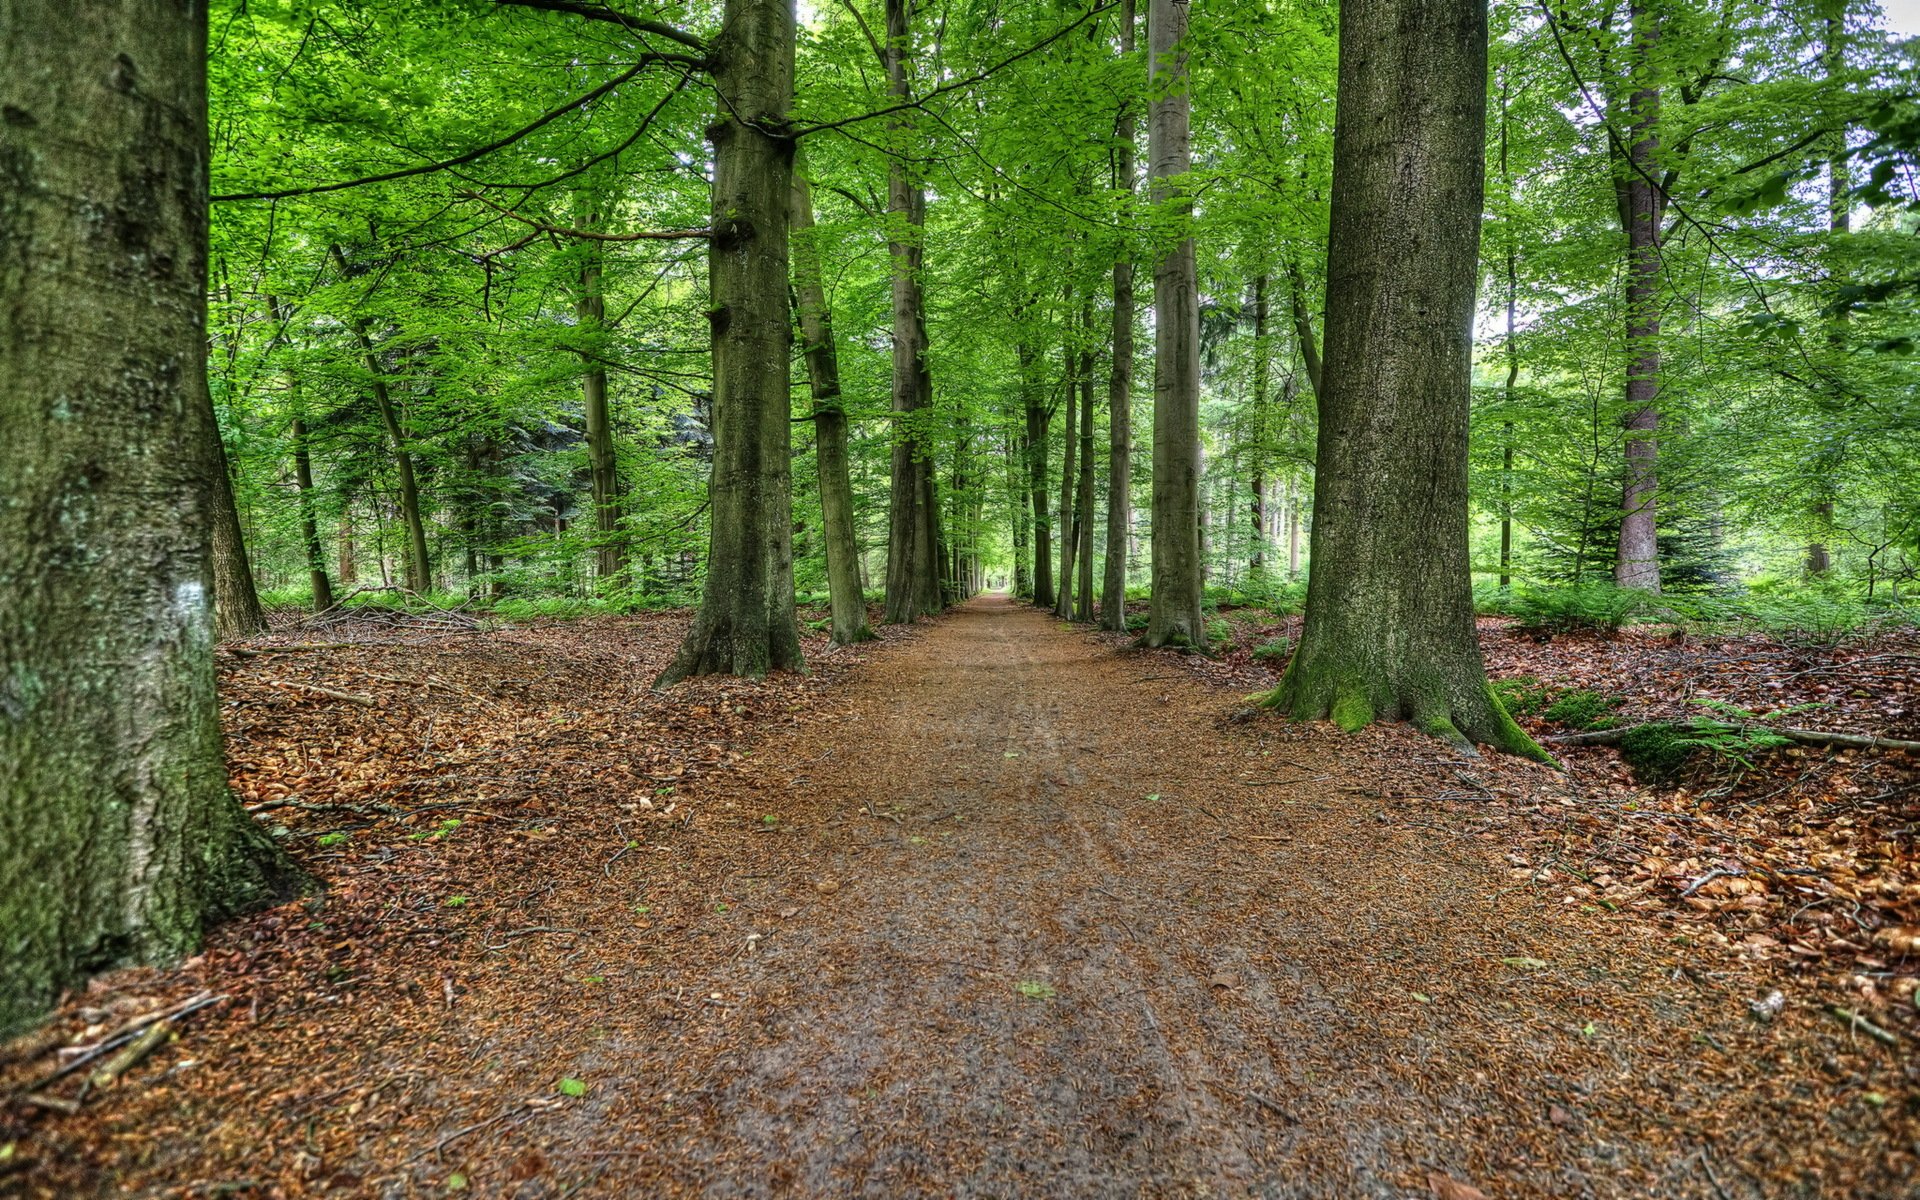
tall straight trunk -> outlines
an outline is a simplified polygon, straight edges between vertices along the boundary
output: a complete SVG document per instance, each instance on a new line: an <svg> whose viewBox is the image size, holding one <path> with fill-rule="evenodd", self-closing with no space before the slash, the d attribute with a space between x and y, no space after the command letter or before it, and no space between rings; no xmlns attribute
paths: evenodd
<svg viewBox="0 0 1920 1200"><path fill-rule="evenodd" d="M421 595L431 590L431 566L413 461L399 412L394 403L364 318L356 318L350 324L362 352L364 364L369 374L369 387L384 429L392 443L398 484L401 515L407 534L405 564L406 588ZM340 246L331 245L331 255L343 278L349 274L349 267Z"/></svg>
<svg viewBox="0 0 1920 1200"><path fill-rule="evenodd" d="M1006 440L1009 505L1013 512L1014 565L1012 585L1015 596L1031 595L1032 585L1028 554L1030 535L1030 517L1024 476L1026 455L1024 434L1009 427Z"/></svg>
<svg viewBox="0 0 1920 1200"><path fill-rule="evenodd" d="M1513 413L1520 370L1520 357L1517 336L1518 284L1518 241L1514 221L1514 187L1509 158L1511 81L1503 75L1500 90L1501 101L1499 147L1499 165L1507 208L1503 223L1505 236L1505 349L1508 367L1503 388L1503 403L1508 414ZM1500 484L1500 520L1499 587L1504 591L1510 587L1513 535L1512 477L1514 465L1513 422L1510 417L1502 422L1502 460Z"/></svg>
<svg viewBox="0 0 1920 1200"><path fill-rule="evenodd" d="M1108 391L1109 411L1108 450L1109 466L1104 569L1099 623L1102 630L1124 632L1129 538L1131 527L1131 401L1133 366L1134 307L1133 263L1124 258L1114 264L1112 280L1112 331ZM1112 186L1130 198L1135 184L1134 150L1136 119L1131 100L1123 100L1117 117ZM1130 58L1135 49L1135 0L1121 0L1119 19L1120 53Z"/></svg>
<svg viewBox="0 0 1920 1200"><path fill-rule="evenodd" d="M617 457L609 404L608 373L601 359L605 329L604 262L603 244L595 239L582 239L576 298L576 315L581 346L584 423L595 534L595 574L602 580L622 576L626 567L624 547L619 539L621 511ZM595 229L604 217L595 189L584 186L575 192L576 224L583 229Z"/></svg>
<svg viewBox="0 0 1920 1200"><path fill-rule="evenodd" d="M215 691L212 539L212 411L206 382L207 174L205 8L155 0L110 4L9 3L0 7L0 102L7 130L0 144L0 289L8 314L0 323L0 437L0 663L0 1040L31 1024L73 982L122 963L171 961L194 950L211 920L296 893L306 882L227 790Z"/></svg>
<svg viewBox="0 0 1920 1200"><path fill-rule="evenodd" d="M344 587L351 587L357 583L357 550L353 530L351 514L351 496L345 496L342 500L342 510L337 526L336 537L338 582Z"/></svg>
<svg viewBox="0 0 1920 1200"><path fill-rule="evenodd" d="M1826 138L1826 154L1829 280L1836 290L1844 281L1839 247L1851 230L1849 193L1851 185L1845 126ZM1827 442L1813 467L1814 497L1811 510L1814 537L1806 549L1805 572L1812 577L1825 576L1832 568L1830 545L1834 529L1835 505L1835 478L1842 464L1839 443ZM1830 84L1838 87L1844 74L1847 0L1828 0L1822 48L1823 71ZM1830 387L1836 412L1848 404L1845 374L1848 338L1848 313L1843 308L1830 322L1826 336L1831 354Z"/></svg>
<svg viewBox="0 0 1920 1200"><path fill-rule="evenodd" d="M1078 621L1093 621L1093 538L1095 471L1094 466L1094 377L1095 356L1090 348L1082 351L1079 375L1080 397L1080 444L1076 510L1074 525L1077 571L1076 601L1073 616ZM1090 300L1083 314L1083 326L1091 337L1093 315Z"/></svg>
<svg viewBox="0 0 1920 1200"><path fill-rule="evenodd" d="M1296 484L1289 482L1288 489L1287 520L1288 576L1290 581L1297 580L1300 572L1300 560L1302 524L1300 517L1300 495Z"/></svg>
<svg viewBox="0 0 1920 1200"><path fill-rule="evenodd" d="M792 264L794 305L799 324L811 391L831 612L831 638L835 644L846 645L872 638L859 579L858 549L848 450L849 427L839 380L837 352L830 309L825 296L818 249L813 238L814 221L810 185L803 168L796 164L791 189Z"/></svg>
<svg viewBox="0 0 1920 1200"><path fill-rule="evenodd" d="M1054 606L1054 613L1063 619L1071 616L1072 611L1078 541L1073 519L1076 510L1075 491L1078 477L1077 458L1080 443L1077 402L1080 356L1070 337L1063 349L1062 407L1065 419L1062 442L1062 470L1059 496L1058 525L1060 535L1058 588Z"/></svg>
<svg viewBox="0 0 1920 1200"><path fill-rule="evenodd" d="M1506 713L1488 685L1475 627L1468 550L1468 433L1473 319L1483 192L1487 35L1486 0L1351 0L1341 13L1324 366L1310 579L1302 644L1269 701L1300 719L1326 717L1350 731L1382 718L1410 717L1420 728L1471 752L1473 740L1544 758Z"/></svg>
<svg viewBox="0 0 1920 1200"><path fill-rule="evenodd" d="M720 112L708 131L714 155L709 266L713 374L710 544L701 604L677 656L656 682L657 687L702 674L764 675L770 670L803 670L793 582L791 502L789 235L793 141L777 132L785 126L793 83L794 21L793 0L726 0L722 28L708 55Z"/></svg>
<svg viewBox="0 0 1920 1200"><path fill-rule="evenodd" d="M1270 423L1267 408L1268 377L1270 372L1270 344L1268 334L1268 275L1263 271L1255 277L1253 306L1254 328L1252 403L1255 438L1255 460L1251 482L1251 517L1253 540L1249 561L1250 572L1257 576L1263 569L1267 536L1266 485L1264 474L1266 434Z"/></svg>
<svg viewBox="0 0 1920 1200"><path fill-rule="evenodd" d="M1205 572L1200 533L1199 332L1195 246L1189 236L1164 252L1156 264L1154 280L1155 331L1152 523L1152 599L1146 646L1207 647L1201 606ZM1150 0L1149 17L1149 152L1152 202L1184 222L1193 202L1170 181L1191 169L1189 134L1190 106L1185 42L1189 6L1176 0Z"/></svg>
<svg viewBox="0 0 1920 1200"><path fill-rule="evenodd" d="M1050 608L1054 601L1051 534L1052 518L1048 510L1048 457L1047 450L1050 416L1037 375L1036 357L1030 345L1023 343L1015 347L1026 420L1024 445L1033 536L1032 543L1033 556L1032 601L1037 606Z"/></svg>
<svg viewBox="0 0 1920 1200"><path fill-rule="evenodd" d="M1626 297L1627 347L1625 481L1614 571L1617 586L1659 593L1661 584L1657 539L1658 443L1661 364L1659 285L1664 198L1656 182L1660 147L1657 133L1662 92L1654 80L1652 54L1660 38L1657 17L1638 1L1631 8L1635 66L1629 109L1629 145L1620 183L1620 213L1628 241Z"/></svg>
<svg viewBox="0 0 1920 1200"><path fill-rule="evenodd" d="M303 417L299 413L296 399L296 413L290 424L303 549L306 557L312 595L312 609L317 614L330 610L335 604L331 583L326 569L325 554L318 532L317 507L312 470L308 431ZM297 392L297 380L293 385Z"/></svg>
<svg viewBox="0 0 1920 1200"><path fill-rule="evenodd" d="M940 609L937 512L926 507L932 500L932 442L924 413L931 403L931 382L925 355L927 343L922 288L925 192L909 156L914 130L911 118L903 115L888 126L898 151L890 158L888 196L892 339L892 408L895 423L890 466L889 536L885 620L903 623ZM883 64L891 97L903 104L911 98L910 61L911 55L910 0L886 0Z"/></svg>
<svg viewBox="0 0 1920 1200"><path fill-rule="evenodd" d="M265 632L268 626L259 598L232 486L230 465L219 430L216 414L209 394L206 403L208 409L200 426L206 431L205 450L209 458L207 473L211 518L215 617L217 636L223 639L242 637Z"/></svg>

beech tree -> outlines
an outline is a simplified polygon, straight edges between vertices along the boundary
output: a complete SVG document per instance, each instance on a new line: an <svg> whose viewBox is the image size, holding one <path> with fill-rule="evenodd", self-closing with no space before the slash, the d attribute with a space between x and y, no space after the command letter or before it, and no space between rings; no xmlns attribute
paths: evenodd
<svg viewBox="0 0 1920 1200"><path fill-rule="evenodd" d="M211 554L215 456L195 451L215 438L206 381L207 162L205 10L158 0L80 6L25 0L0 7L0 172L9 198L0 215L0 293L8 297L8 319L0 324L0 566L0 1001L0 1037L30 1021L76 978L116 964L172 960L196 948L209 921L294 895L305 881L227 790L214 688Z"/></svg>
<svg viewBox="0 0 1920 1200"><path fill-rule="evenodd" d="M1342 10L1319 441L1305 628L1300 647L1268 702L1301 719L1328 717L1350 732L1378 719L1404 718L1466 750L1476 741L1535 758L1546 757L1509 717L1489 687L1475 627L1468 557L1467 436L1484 167L1488 24L1484 0L1351 0Z"/></svg>

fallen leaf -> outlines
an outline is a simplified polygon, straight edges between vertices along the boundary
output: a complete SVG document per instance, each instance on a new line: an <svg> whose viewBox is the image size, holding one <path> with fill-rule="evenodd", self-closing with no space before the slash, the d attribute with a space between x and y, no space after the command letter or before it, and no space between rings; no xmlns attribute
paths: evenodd
<svg viewBox="0 0 1920 1200"><path fill-rule="evenodd" d="M1427 1176L1428 1187L1435 1200L1488 1200L1486 1194L1478 1188L1455 1179L1445 1174L1430 1171Z"/></svg>

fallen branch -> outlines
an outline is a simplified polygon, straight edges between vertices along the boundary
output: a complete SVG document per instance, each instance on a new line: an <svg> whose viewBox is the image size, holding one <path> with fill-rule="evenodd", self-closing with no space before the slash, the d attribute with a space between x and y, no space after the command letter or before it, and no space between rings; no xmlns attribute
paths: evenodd
<svg viewBox="0 0 1920 1200"><path fill-rule="evenodd" d="M171 1019L164 1018L155 1022L136 1038L92 1073L87 1080L88 1089L111 1086L115 1081L142 1061L173 1033L174 1026Z"/></svg>
<svg viewBox="0 0 1920 1200"><path fill-rule="evenodd" d="M1864 1033L1888 1046L1897 1046L1899 1042L1898 1035L1870 1021L1851 1010L1838 1005L1829 1005L1828 1010L1833 1016L1847 1024L1851 1028Z"/></svg>
<svg viewBox="0 0 1920 1200"><path fill-rule="evenodd" d="M171 1009L165 1009L134 1019L113 1034L86 1048L73 1060L22 1089L21 1099L30 1100L29 1093L35 1093L134 1039L141 1030L157 1022L164 1022L175 1025L194 1012L227 999L225 994L218 995L202 992Z"/></svg>
<svg viewBox="0 0 1920 1200"><path fill-rule="evenodd" d="M1735 726L1737 732L1766 732L1803 744L1855 749L1920 752L1920 740L1913 740L1774 726L1758 723ZM1541 739L1550 744L1583 746L1617 744L1640 725L1561 735ZM1645 723L1665 725L1683 733L1690 729L1689 723L1664 721Z"/></svg>

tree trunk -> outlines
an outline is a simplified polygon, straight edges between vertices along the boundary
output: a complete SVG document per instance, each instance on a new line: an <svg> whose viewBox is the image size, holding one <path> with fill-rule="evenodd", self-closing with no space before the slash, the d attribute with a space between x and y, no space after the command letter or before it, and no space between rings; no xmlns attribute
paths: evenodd
<svg viewBox="0 0 1920 1200"><path fill-rule="evenodd" d="M1006 440L1009 506L1013 513L1014 564L1012 586L1015 596L1030 596L1032 589L1028 553L1030 518L1024 475L1026 454L1024 436L1009 427Z"/></svg>
<svg viewBox="0 0 1920 1200"><path fill-rule="evenodd" d="M218 427L216 413L209 393L205 418L200 424L206 433L205 446L209 461L206 473L210 501L216 634L221 639L244 637L266 632L268 625L258 596L232 486L229 462Z"/></svg>
<svg viewBox="0 0 1920 1200"><path fill-rule="evenodd" d="M1506 206L1503 223L1505 235L1506 330L1505 347L1508 368L1503 388L1503 403L1509 418L1502 422L1502 460L1500 484L1500 512L1499 587L1504 592L1510 588L1513 533L1512 477L1514 464L1513 425L1512 418L1520 369L1520 357L1517 338L1518 282L1517 264L1518 246L1514 209L1516 201L1509 157L1510 81L1503 75L1501 82L1501 120L1499 144L1499 163Z"/></svg>
<svg viewBox="0 0 1920 1200"><path fill-rule="evenodd" d="M1270 372L1270 346L1268 336L1268 275L1262 271L1254 280L1254 330L1252 398L1255 461L1251 483L1251 516L1253 540L1249 561L1250 572L1257 577L1263 570L1267 531L1266 484L1263 471L1268 427L1267 400L1268 377Z"/></svg>
<svg viewBox="0 0 1920 1200"><path fill-rule="evenodd" d="M364 364L369 372L369 386L384 428L393 446L402 519L407 531L405 567L406 586L412 592L423 594L431 590L431 565L412 458L398 409L393 402L379 359L364 319L356 319L350 323L362 351ZM337 243L329 249L343 279L351 273L343 252Z"/></svg>
<svg viewBox="0 0 1920 1200"><path fill-rule="evenodd" d="M926 423L932 392L926 357L926 332L922 287L925 193L909 155L914 133L912 120L904 115L888 125L897 147L889 162L888 212L892 335L892 408L895 423L890 466L889 536L885 620L898 623L940 610L937 511L926 508L932 501L932 440ZM911 45L909 0L886 0L883 63L891 97L904 104L911 96L909 68Z"/></svg>
<svg viewBox="0 0 1920 1200"><path fill-rule="evenodd" d="M1847 150L1847 132L1844 126L1826 138L1828 237L1826 242L1829 284L1836 290L1845 282L1840 254L1841 244L1851 231L1850 208L1851 173ZM1806 549L1806 575L1818 578L1832 570L1831 543L1834 530L1836 476L1841 467L1842 443L1826 442L1814 465L1812 517L1815 536ZM1823 18L1825 28L1822 47L1823 71L1831 87L1840 87L1845 70L1845 49L1847 0L1832 0ZM1831 356L1829 389L1835 411L1843 411L1848 405L1846 378L1848 335L1848 312L1843 307L1828 324L1827 341Z"/></svg>
<svg viewBox="0 0 1920 1200"><path fill-rule="evenodd" d="M290 438L292 442L303 549L306 556L312 594L312 608L316 614L325 612L334 607L335 601L325 562L324 550L319 536L308 433L303 417L296 412L290 423ZM297 390L299 384L295 380L291 386Z"/></svg>
<svg viewBox="0 0 1920 1200"><path fill-rule="evenodd" d="M1199 523L1199 328L1195 247L1189 236L1162 254L1155 267L1155 387L1153 453L1151 607L1146 646L1207 647L1201 609L1204 575ZM1189 6L1176 0L1150 0L1149 18L1149 153L1153 203L1186 220L1193 202L1169 181L1190 171L1189 119L1190 109L1185 42Z"/></svg>
<svg viewBox="0 0 1920 1200"><path fill-rule="evenodd" d="M1488 685L1475 629L1468 556L1468 414L1483 177L1487 36L1485 0L1356 0L1342 11L1323 384L1312 541L1313 566L1301 646L1269 702L1304 720L1327 716L1352 731L1376 719L1401 717L1469 752L1474 741L1544 758L1506 713Z"/></svg>
<svg viewBox="0 0 1920 1200"><path fill-rule="evenodd" d="M1095 356L1090 348L1082 351L1080 371L1080 423L1079 479L1076 488L1077 501L1074 528L1078 577L1073 619L1089 623L1093 618L1093 529L1095 474L1093 457L1094 445L1094 377ZM1083 327L1091 338L1093 317L1090 300L1083 313Z"/></svg>
<svg viewBox="0 0 1920 1200"><path fill-rule="evenodd" d="M1058 514L1060 541L1058 588L1053 608L1055 615L1063 619L1070 618L1072 612L1078 539L1073 520L1076 509L1075 492L1078 477L1077 460L1079 437L1077 398L1080 358L1071 335L1062 350L1063 376L1062 387L1064 416L1062 469Z"/></svg>
<svg viewBox="0 0 1920 1200"><path fill-rule="evenodd" d="M131 962L168 962L194 950L210 920L296 894L307 882L227 791L215 694L210 453L186 452L214 439L206 380L207 170L204 8L150 0L104 5L17 3L0 6L0 99L8 129L0 147L0 288L8 312L0 333L0 480L0 663L0 1039L22 1029L86 974Z"/></svg>
<svg viewBox="0 0 1920 1200"><path fill-rule="evenodd" d="M1037 607L1050 608L1055 600L1052 571L1051 518L1047 505L1048 463L1047 447L1050 417L1037 375L1036 357L1030 345L1023 343L1016 347L1025 417L1025 452L1028 477L1028 494L1032 517L1032 544L1033 554L1032 601Z"/></svg>
<svg viewBox="0 0 1920 1200"><path fill-rule="evenodd" d="M763 675L773 669L804 669L795 610L791 533L789 227L793 142L782 135L793 85L794 23L792 0L727 0L722 28L709 57L721 111L708 132L715 151L709 265L713 369L710 545L701 605L675 660L655 682L658 687L701 674Z"/></svg>
<svg viewBox="0 0 1920 1200"><path fill-rule="evenodd" d="M1640 2L1631 7L1636 63L1634 88L1629 102L1630 138L1622 190L1621 215L1628 239L1627 290L1626 475L1614 573L1617 586L1658 593L1660 589L1657 525L1659 398L1661 369L1659 279L1661 267L1660 238L1664 201L1654 177L1659 168L1658 124L1661 96L1649 58L1659 38L1657 19Z"/></svg>
<svg viewBox="0 0 1920 1200"><path fill-rule="evenodd" d="M582 376L585 437L589 465L591 500L594 514L596 575L602 580L619 578L626 569L624 548L620 541L621 508L617 459L608 396L608 372L600 360L604 342L605 304L603 280L603 243L594 239L582 239L577 251L582 256L576 300L576 311L584 372ZM577 225L585 230L598 227L603 215L594 190L584 186L575 193Z"/></svg>
<svg viewBox="0 0 1920 1200"><path fill-rule="evenodd" d="M1104 570L1099 625L1103 630L1124 633L1129 537L1131 526L1131 399L1133 368L1134 306L1133 263L1125 259L1114 263L1112 286L1112 335L1109 383L1108 496ZM1131 103L1123 100L1118 113L1113 171L1113 186L1131 199L1135 181L1134 151L1136 118ZM1121 0L1119 18L1120 54L1129 58L1135 51L1135 0Z"/></svg>
<svg viewBox="0 0 1920 1200"><path fill-rule="evenodd" d="M831 639L837 645L847 645L872 638L859 579L858 548L848 456L848 424L839 381L837 348L822 280L819 250L814 241L811 191L803 168L796 162L791 191L792 264L794 283L794 301L810 383L831 610Z"/></svg>

